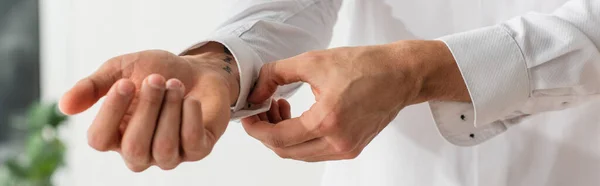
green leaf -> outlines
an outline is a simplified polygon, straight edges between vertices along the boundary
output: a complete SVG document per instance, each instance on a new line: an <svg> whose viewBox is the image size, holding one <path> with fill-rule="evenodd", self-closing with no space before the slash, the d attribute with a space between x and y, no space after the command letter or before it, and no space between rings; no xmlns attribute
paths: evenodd
<svg viewBox="0 0 600 186"><path fill-rule="evenodd" d="M46 104L40 103L35 103L30 109L28 115L28 121L30 130L40 130L44 128L44 126L49 125L55 128L59 126L64 123L67 118L67 116L59 112L58 108L57 103Z"/></svg>
<svg viewBox="0 0 600 186"><path fill-rule="evenodd" d="M31 132L26 142L25 151L26 157L29 161L26 163L30 164L33 159L43 153L45 153L44 150L46 149L47 143L44 139L42 135L42 131L34 131L36 132Z"/></svg>
<svg viewBox="0 0 600 186"><path fill-rule="evenodd" d="M0 185L39 186L50 186L52 176L56 170L60 168L64 163L65 146L59 139L54 137L53 132L56 132L56 128L64 123L67 117L59 112L56 103L47 104L39 103L35 103L30 108L27 116L27 125L14 125L17 126L26 126L28 135L25 148L21 156L15 157L6 161L0 169L5 171L0 171L0 174L5 173L5 176L0 175ZM45 136L43 134L52 134Z"/></svg>
<svg viewBox="0 0 600 186"><path fill-rule="evenodd" d="M15 159L8 159L4 164L8 171L9 171L11 176L14 176L18 178L23 178L27 177L27 172L25 168Z"/></svg>
<svg viewBox="0 0 600 186"><path fill-rule="evenodd" d="M28 117L27 119L30 132L31 131L41 130L47 124L49 116L51 112L48 107L40 103L35 103L30 108L28 113Z"/></svg>
<svg viewBox="0 0 600 186"><path fill-rule="evenodd" d="M56 128L62 124L66 121L68 117L60 112L58 108L57 103L54 103L50 105L52 111L49 116L49 121L48 123L54 128Z"/></svg>
<svg viewBox="0 0 600 186"><path fill-rule="evenodd" d="M65 151L65 146L58 139L54 139L45 145L42 152L38 154L33 158L31 162L31 166L29 169L29 178L35 180L42 180L51 178L52 174L64 163L64 159L63 159Z"/></svg>

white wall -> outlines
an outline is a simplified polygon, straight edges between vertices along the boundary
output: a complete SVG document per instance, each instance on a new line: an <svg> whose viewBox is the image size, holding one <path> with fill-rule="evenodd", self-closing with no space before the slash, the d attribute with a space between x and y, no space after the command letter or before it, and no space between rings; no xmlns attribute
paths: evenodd
<svg viewBox="0 0 600 186"><path fill-rule="evenodd" d="M217 26L227 12L221 1L207 0L100 0L96 1L78 0L41 0L43 80L43 94L45 100L54 100L79 79L91 73L108 58L121 54L149 49L162 49L177 52L203 38ZM212 186L251 185L263 186L278 185L318 185L323 169L323 164L319 163L312 164L280 159L261 144L246 135L239 123L232 123L209 157L197 163L186 163L174 170L166 172L154 167L140 174L129 172L117 153L104 153L96 152L87 145L86 131L99 107L95 107L86 112L72 118L69 127L64 129L63 134L68 146L67 166L56 178L58 185L77 186L134 185L208 185ZM308 108L314 99L305 86L297 95L290 100L293 106L293 113L295 117ZM338 38L333 41L342 41Z"/></svg>

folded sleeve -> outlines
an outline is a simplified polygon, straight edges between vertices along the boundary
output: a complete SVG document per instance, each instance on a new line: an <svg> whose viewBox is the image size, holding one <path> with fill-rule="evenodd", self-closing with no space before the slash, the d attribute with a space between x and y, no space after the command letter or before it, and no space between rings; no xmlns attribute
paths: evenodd
<svg viewBox="0 0 600 186"><path fill-rule="evenodd" d="M429 103L435 121L442 135L451 143L462 146L469 146L481 143L507 130L511 125L518 124L523 118L542 112L559 110L576 106L591 99L597 99L600 92L600 53L598 49L600 45L600 0L571 0L551 14L532 13L509 20L504 23L467 32L450 35L440 38L451 50L467 86L473 103L463 103L439 101L433 101Z"/></svg>
<svg viewBox="0 0 600 186"><path fill-rule="evenodd" d="M189 50L202 46L211 41L221 43L230 50L237 61L240 72L240 93L235 106L231 108L233 120L267 111L270 106L271 100L267 100L263 104L251 105L246 100L258 76L259 71L263 64L274 61L291 57L307 51L326 48L330 42L333 28L336 21L338 12L341 5L341 0L245 0L234 3L237 10L233 10L233 16L223 24L205 40L193 46ZM286 97L292 94L301 84L297 83L278 88L275 97Z"/></svg>

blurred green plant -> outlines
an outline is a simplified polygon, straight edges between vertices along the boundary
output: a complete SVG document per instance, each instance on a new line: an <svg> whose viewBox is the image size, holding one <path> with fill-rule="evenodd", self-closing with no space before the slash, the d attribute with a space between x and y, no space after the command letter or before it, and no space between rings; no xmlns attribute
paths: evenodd
<svg viewBox="0 0 600 186"><path fill-rule="evenodd" d="M29 108L26 120L27 124L25 128L27 136L24 151L19 153L15 156L6 160L0 170L0 185L5 186L52 186L52 175L63 165L64 161L65 147L62 141L57 137L58 128L65 123L67 117L59 112L56 103L45 104L43 103L37 103Z"/></svg>

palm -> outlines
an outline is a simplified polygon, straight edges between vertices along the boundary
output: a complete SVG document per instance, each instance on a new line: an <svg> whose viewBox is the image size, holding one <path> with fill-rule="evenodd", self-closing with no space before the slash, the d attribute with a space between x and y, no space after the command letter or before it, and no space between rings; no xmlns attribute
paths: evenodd
<svg viewBox="0 0 600 186"><path fill-rule="evenodd" d="M102 97L106 98L88 133L88 140L91 146L100 151L113 150L121 152L131 170L140 171L155 163L165 169L174 168L177 164L165 156L176 157L182 161L193 161L201 159L208 154L219 137L223 134L229 119L229 108L237 95L231 93L238 88L237 81L224 66L230 68L229 61L223 60L224 54L210 53L192 56L178 56L165 51L151 50L120 56L110 60L103 65L92 75L78 82L61 100L61 110L67 114L75 114L84 111L93 105ZM127 93L120 87L128 85ZM171 150L181 148L181 152ZM149 156L149 150L153 155Z"/></svg>

